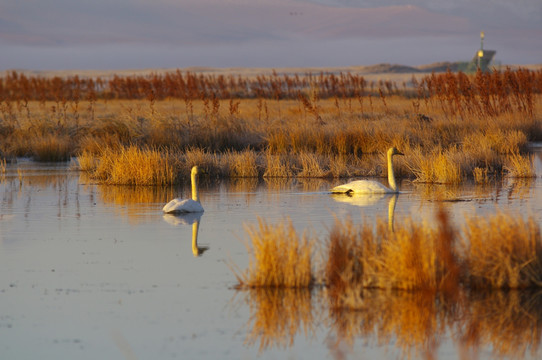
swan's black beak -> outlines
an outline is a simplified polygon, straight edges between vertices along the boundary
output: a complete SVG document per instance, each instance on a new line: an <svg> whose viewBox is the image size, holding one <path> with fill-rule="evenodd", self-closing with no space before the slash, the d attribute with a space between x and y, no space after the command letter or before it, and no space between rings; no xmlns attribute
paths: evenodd
<svg viewBox="0 0 542 360"><path fill-rule="evenodd" d="M399 151L398 151L394 154L397 155L403 155L405 154Z"/></svg>

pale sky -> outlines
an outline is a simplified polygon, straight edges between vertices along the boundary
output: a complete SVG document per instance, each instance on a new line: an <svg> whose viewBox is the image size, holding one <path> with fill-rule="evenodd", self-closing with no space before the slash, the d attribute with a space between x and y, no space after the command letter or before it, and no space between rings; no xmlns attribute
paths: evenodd
<svg viewBox="0 0 542 360"><path fill-rule="evenodd" d="M0 69L27 69L31 70L177 68L196 66L227 67L327 67L387 63L418 65L442 61L469 61L480 46L480 30L485 31L484 49L497 50L496 60L504 64L542 64L542 0L230 0L0 0Z"/></svg>

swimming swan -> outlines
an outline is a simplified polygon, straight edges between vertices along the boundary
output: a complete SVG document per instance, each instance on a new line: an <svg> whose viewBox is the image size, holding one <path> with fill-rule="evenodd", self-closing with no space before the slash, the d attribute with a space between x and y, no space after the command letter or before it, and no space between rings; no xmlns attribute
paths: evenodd
<svg viewBox="0 0 542 360"><path fill-rule="evenodd" d="M203 212L204 210L200 203L199 198L198 192L197 181L198 167L194 166L191 171L192 199L185 199L177 198L172 200L165 205L162 210L166 213L192 213Z"/></svg>
<svg viewBox="0 0 542 360"><path fill-rule="evenodd" d="M393 193L399 193L397 187L394 174L392 159L393 155L405 155L392 146L387 152L388 178L389 188L376 181L366 180L361 180L353 181L349 183L337 186L331 189L331 193L352 193L356 194Z"/></svg>

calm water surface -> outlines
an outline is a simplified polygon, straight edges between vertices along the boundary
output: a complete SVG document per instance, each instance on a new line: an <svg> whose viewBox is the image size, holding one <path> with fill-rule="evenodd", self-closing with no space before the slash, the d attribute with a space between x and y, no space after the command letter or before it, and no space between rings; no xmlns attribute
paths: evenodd
<svg viewBox="0 0 542 360"><path fill-rule="evenodd" d="M338 182L325 180L267 181L244 180L213 183L202 181L200 194L205 213L200 217L163 216L161 208L170 198L189 195L189 188L138 188L96 185L68 165L39 164L24 160L8 165L0 183L0 358L5 359L171 359L179 358L240 359L371 358L424 357L433 356L444 359L479 357L490 358L496 355L539 358L542 316L540 295L511 293L473 299L469 309L471 318L484 311L482 320L457 319L450 308L427 309L422 300L411 294L394 295L375 292L367 295L376 310L372 312L333 313L322 304L322 291L284 293L235 291L236 278L229 267L233 264L244 270L248 265L244 224L256 224L258 216L273 224L289 217L300 232L308 230L324 239L336 217L372 223L378 218L388 222L391 208L396 224L406 217L421 221L432 221L435 209L442 204L448 211L455 226L459 227L466 217L482 217L501 210L542 221L542 160L537 152L537 179L508 179L484 186L466 185L457 187L421 185L403 181L399 197L353 198L331 196L326 190ZM472 344L453 333L457 327L477 333L477 342ZM437 324L464 321L455 327ZM405 318L405 312L412 315L414 322Z"/></svg>

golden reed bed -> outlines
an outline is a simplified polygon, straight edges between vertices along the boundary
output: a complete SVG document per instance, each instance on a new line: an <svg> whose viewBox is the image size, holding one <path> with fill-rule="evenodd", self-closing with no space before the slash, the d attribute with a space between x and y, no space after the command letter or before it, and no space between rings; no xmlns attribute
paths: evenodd
<svg viewBox="0 0 542 360"><path fill-rule="evenodd" d="M528 219L500 213L481 219L466 219L466 224L460 232L449 223L447 214L442 209L437 213L435 222L418 224L408 220L390 229L387 223L379 220L375 229L372 224L356 226L349 220L337 220L328 237L322 240L307 234L299 236L290 222L271 225L260 219L257 226L246 226L250 239L247 244L250 256L250 267L244 272L235 271L240 287L308 288L322 285L328 288L331 297L338 307L355 307L362 289L371 288L452 293L460 288L479 289L521 289L542 287L542 239L539 226L532 217ZM323 240L327 244L320 258L325 259L320 263L314 262L315 244Z"/></svg>
<svg viewBox="0 0 542 360"><path fill-rule="evenodd" d="M70 77L66 78L30 76L10 72L0 79L0 157L30 156L40 161L64 161L75 156L83 168L100 182L122 184L162 184L182 181L193 164L204 166L209 174L225 177L323 177L380 176L386 173L383 152L392 145L398 147L406 156L397 163L397 176L424 182L457 183L470 179L484 183L494 175L533 176L532 160L527 153L528 142L542 140L541 109L542 71L521 69L469 75L449 72L429 75L400 83L388 81L368 81L362 76L351 73L291 74L269 73L251 77L215 75L177 72L142 76L115 76L107 79ZM109 178L100 170L114 164L125 165L122 160L127 155L140 162L148 172L128 172L126 176ZM159 165L147 166L155 160Z"/></svg>
<svg viewBox="0 0 542 360"><path fill-rule="evenodd" d="M542 260L542 239L539 225L531 218L525 220L503 213L497 213L484 219L468 219L460 231L451 225L445 212L440 209L434 223L416 224L408 220L396 225L393 232L383 220L376 227L338 220L324 240L307 234L300 237L287 221L272 225L260 220L257 226L247 226L250 266L242 272L232 266L237 277L241 297L249 306L251 315L247 325L247 344L259 344L260 349L291 346L297 336L313 337L322 323L329 331L326 340L331 356L342 359L355 341L391 346L402 357L434 358L445 337L449 337L462 355L471 358L476 357L480 348L489 347L495 356L521 357L538 353L542 334L541 292ZM315 244L323 240L327 245L317 250Z"/></svg>

